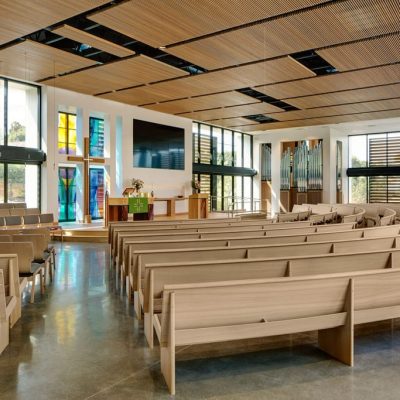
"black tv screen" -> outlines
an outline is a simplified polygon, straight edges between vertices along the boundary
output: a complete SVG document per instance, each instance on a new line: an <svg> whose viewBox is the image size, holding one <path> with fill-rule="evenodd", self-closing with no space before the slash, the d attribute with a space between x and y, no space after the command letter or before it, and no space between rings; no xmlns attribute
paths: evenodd
<svg viewBox="0 0 400 400"><path fill-rule="evenodd" d="M179 170L184 170L184 129L135 119L133 121L133 166L141 168L153 168Z"/></svg>

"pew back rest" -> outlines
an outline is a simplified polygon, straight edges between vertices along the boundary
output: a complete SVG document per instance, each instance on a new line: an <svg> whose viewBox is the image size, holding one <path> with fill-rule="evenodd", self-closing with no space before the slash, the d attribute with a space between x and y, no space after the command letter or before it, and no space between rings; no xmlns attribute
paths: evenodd
<svg viewBox="0 0 400 400"><path fill-rule="evenodd" d="M309 206L305 204L301 205L297 204L294 204L292 209L292 213L305 212L311 212L311 210Z"/></svg>
<svg viewBox="0 0 400 400"><path fill-rule="evenodd" d="M23 217L24 223L24 225L38 225L40 223L39 219L39 215L26 215Z"/></svg>
<svg viewBox="0 0 400 400"><path fill-rule="evenodd" d="M8 208L3 208L5 209L0 209L0 216L3 217L10 216L10 209Z"/></svg>
<svg viewBox="0 0 400 400"><path fill-rule="evenodd" d="M7 226L21 226L22 224L22 217L20 216L8 216L4 217L6 225Z"/></svg>
<svg viewBox="0 0 400 400"><path fill-rule="evenodd" d="M165 335L168 331L168 316L171 311L170 306L171 294L174 293L175 302L174 309L176 330L224 326L234 327L235 325L288 320L340 313L344 312L344 303L349 284L349 278L343 277L325 279L287 279L255 280L212 283L208 284L178 285L165 286L162 309L162 330L163 334L161 344L165 345L167 339ZM217 337L212 340L219 341Z"/></svg>
<svg viewBox="0 0 400 400"><path fill-rule="evenodd" d="M34 257L35 260L39 260L43 259L43 253L47 245L46 239L44 235L36 234L19 234L17 235L13 235L13 242L28 242L32 243L33 247Z"/></svg>
<svg viewBox="0 0 400 400"><path fill-rule="evenodd" d="M4 242L0 242L0 254L4 254L4 255L12 253L17 255L18 259L18 267L20 273L26 273L31 271L31 265L33 261L34 257L33 248L33 244L30 242L14 242L8 243Z"/></svg>
<svg viewBox="0 0 400 400"><path fill-rule="evenodd" d="M16 254L0 254L0 270L3 270L5 288L7 296L11 296L19 294L19 287L18 264L18 258Z"/></svg>
<svg viewBox="0 0 400 400"><path fill-rule="evenodd" d="M24 216L25 215L39 215L40 213L40 212L39 208L27 208L24 210L25 212Z"/></svg>
<svg viewBox="0 0 400 400"><path fill-rule="evenodd" d="M41 214L39 215L39 219L41 224L50 224L54 223L54 217L52 213L47 213L45 214Z"/></svg>
<svg viewBox="0 0 400 400"><path fill-rule="evenodd" d="M25 214L25 209L21 208L15 208L10 210L10 215L13 216L24 216Z"/></svg>
<svg viewBox="0 0 400 400"><path fill-rule="evenodd" d="M13 203L12 202L13 208L25 208L23 209L27 208L27 207L26 203Z"/></svg>

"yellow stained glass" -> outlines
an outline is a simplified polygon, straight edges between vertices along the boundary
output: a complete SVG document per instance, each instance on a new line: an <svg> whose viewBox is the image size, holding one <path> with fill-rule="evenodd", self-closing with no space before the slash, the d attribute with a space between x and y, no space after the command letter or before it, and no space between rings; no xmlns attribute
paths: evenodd
<svg viewBox="0 0 400 400"><path fill-rule="evenodd" d="M59 127L58 132L58 141L61 142L66 143L67 141L67 134L66 129L65 129L61 127Z"/></svg>
<svg viewBox="0 0 400 400"><path fill-rule="evenodd" d="M76 146L75 142L74 144L69 143L68 146L68 154L75 155L76 155Z"/></svg>
<svg viewBox="0 0 400 400"><path fill-rule="evenodd" d="M69 130L68 141L70 145L72 144L76 144L76 130Z"/></svg>
<svg viewBox="0 0 400 400"><path fill-rule="evenodd" d="M58 116L58 126L61 128L66 128L67 116L65 113L59 113Z"/></svg>
<svg viewBox="0 0 400 400"><path fill-rule="evenodd" d="M68 124L69 129L76 130L76 115L71 115L70 113L69 117Z"/></svg>

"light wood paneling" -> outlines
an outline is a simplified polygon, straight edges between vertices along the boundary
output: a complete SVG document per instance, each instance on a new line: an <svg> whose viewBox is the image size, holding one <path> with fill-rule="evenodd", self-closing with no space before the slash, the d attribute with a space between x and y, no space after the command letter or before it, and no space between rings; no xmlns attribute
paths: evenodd
<svg viewBox="0 0 400 400"><path fill-rule="evenodd" d="M233 91L215 94L170 101L164 103L152 104L145 107L150 109L162 112L175 114L221 107L245 104L254 103L255 99L249 96Z"/></svg>
<svg viewBox="0 0 400 400"><path fill-rule="evenodd" d="M381 111L400 108L400 98L395 99L381 100L334 106L313 108L312 109L291 111L276 114L272 117L280 121L287 121L301 119L329 116L333 116L375 111ZM398 95L400 96L400 91Z"/></svg>
<svg viewBox="0 0 400 400"><path fill-rule="evenodd" d="M348 122L365 121L379 119L396 118L400 117L400 108L395 110L375 111L365 113L346 115L326 117L317 118L301 120L280 122L255 125L241 126L241 130L245 132L251 132L271 130L306 126L310 126L345 123Z"/></svg>
<svg viewBox="0 0 400 400"><path fill-rule="evenodd" d="M224 67L269 58L290 54L301 51L329 46L352 40L362 39L399 29L398 22L400 15L398 4L392 0L379 1L379 5L360 0L329 4L314 9L272 20L265 23L227 32L222 34L168 48L168 52L182 58L209 69ZM363 58L362 48L360 48L360 55L357 60L369 65L380 65L374 62L379 55L368 60ZM366 14L373 23L366 24L365 19ZM348 62L352 61L350 48ZM395 40L391 45L395 48Z"/></svg>
<svg viewBox="0 0 400 400"><path fill-rule="evenodd" d="M78 42L84 44L90 45L90 46L114 55L121 57L132 56L135 52L124 47L108 41L82 30L73 27L68 25L64 25L52 31L61 36Z"/></svg>
<svg viewBox="0 0 400 400"><path fill-rule="evenodd" d="M44 82L50 85L88 94L94 94L142 84L154 81L187 75L186 72L142 55L139 56L115 62L72 74L55 78Z"/></svg>
<svg viewBox="0 0 400 400"><path fill-rule="evenodd" d="M361 71L352 71L300 80L293 82L282 83L274 85L262 86L255 88L261 92L276 98L283 99L330 92L343 90L356 89L365 87L383 85L393 83L398 83L400 80L400 64L386 66L369 68Z"/></svg>
<svg viewBox="0 0 400 400"><path fill-rule="evenodd" d="M33 41L28 40L6 48L0 51L0 75L10 76L17 79L21 79L31 81L35 81L59 74L94 65L94 61Z"/></svg>
<svg viewBox="0 0 400 400"><path fill-rule="evenodd" d="M16 0L12 1L0 1L0 44L2 44L44 28L83 12L88 11L109 2L108 0L42 0L38 1L26 0Z"/></svg>
<svg viewBox="0 0 400 400"><path fill-rule="evenodd" d="M400 61L400 33L395 33L379 38L365 40L358 42L317 51L317 53L340 71L344 71L368 67L393 63Z"/></svg>
<svg viewBox="0 0 400 400"><path fill-rule="evenodd" d="M284 111L279 108L264 102L257 103L223 108L201 111L190 113L181 114L181 116L185 117L204 121L209 120L238 117L260 114L267 114L280 113Z"/></svg>
<svg viewBox="0 0 400 400"><path fill-rule="evenodd" d="M399 96L400 90L400 83L393 84L382 86L371 87L360 89L349 90L324 94L295 98L286 100L286 102L295 106L301 109L305 109L309 108L353 103L383 99L395 98L395 97Z"/></svg>
<svg viewBox="0 0 400 400"><path fill-rule="evenodd" d="M152 85L143 86L104 94L99 96L99 97L121 102L128 104L135 105L141 105L153 103L159 101L164 101L169 99L169 97L162 95L156 90L154 90Z"/></svg>
<svg viewBox="0 0 400 400"><path fill-rule="evenodd" d="M280 1L248 0L244 2L240 0L204 0L200 1L186 0L172 0L168 1L152 0L133 0L108 10L92 15L90 19L133 38L156 47L178 42L254 21L284 13L312 5L319 4L323 0L292 0Z"/></svg>
<svg viewBox="0 0 400 400"><path fill-rule="evenodd" d="M279 82L306 77L314 76L315 74L290 57L284 57L282 58L259 62L243 66L230 68L218 71L200 74L177 80L159 83L152 86L160 95L171 96L176 99L206 94L209 94L226 91L257 85L263 83L268 83Z"/></svg>
<svg viewBox="0 0 400 400"><path fill-rule="evenodd" d="M258 125L259 123L255 121L252 121L248 119L239 117L239 118L218 119L209 121L208 122L212 124L221 126L229 128L252 125Z"/></svg>

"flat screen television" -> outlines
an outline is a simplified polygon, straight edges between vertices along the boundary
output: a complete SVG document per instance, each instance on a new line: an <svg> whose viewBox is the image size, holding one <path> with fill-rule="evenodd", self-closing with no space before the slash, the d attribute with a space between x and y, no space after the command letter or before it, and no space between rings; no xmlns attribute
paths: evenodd
<svg viewBox="0 0 400 400"><path fill-rule="evenodd" d="M152 168L178 170L184 170L184 129L182 128L165 125L134 119L133 122L133 166L140 168Z"/></svg>

